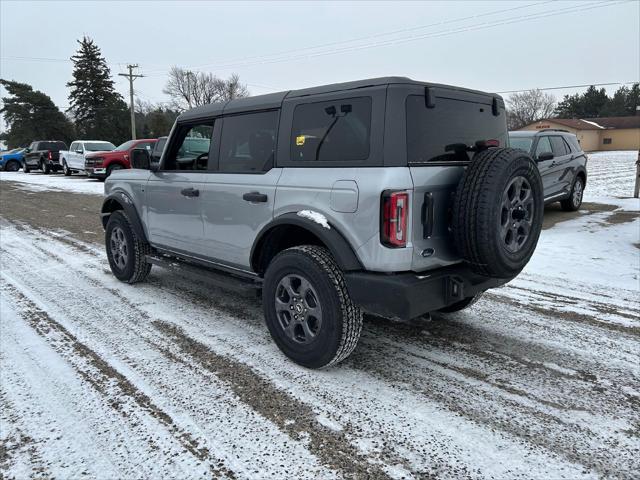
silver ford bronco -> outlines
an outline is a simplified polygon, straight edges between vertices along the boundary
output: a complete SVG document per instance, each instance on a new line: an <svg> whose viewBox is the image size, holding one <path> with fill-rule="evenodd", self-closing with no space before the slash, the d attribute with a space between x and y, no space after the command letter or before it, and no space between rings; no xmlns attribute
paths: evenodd
<svg viewBox="0 0 640 480"><path fill-rule="evenodd" d="M504 103L499 95L394 77L387 77L244 98L188 110L176 120L158 162L143 150L132 153L134 169L119 171L107 179L101 215L106 232L106 251L115 277L130 284L145 280L153 264L164 266L179 264L232 287L256 289L261 295L267 327L279 348L292 360L311 369L329 366L347 358L358 342L364 312L405 321L434 312L453 312L471 305L483 291L504 284L516 276L530 259L539 238L543 213L543 188L536 164L526 152L509 148Z"/></svg>

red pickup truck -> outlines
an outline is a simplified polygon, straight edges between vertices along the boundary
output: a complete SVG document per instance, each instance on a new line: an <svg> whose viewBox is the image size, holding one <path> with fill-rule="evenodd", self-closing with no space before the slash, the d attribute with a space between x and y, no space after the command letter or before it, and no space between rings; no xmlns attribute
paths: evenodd
<svg viewBox="0 0 640 480"><path fill-rule="evenodd" d="M114 150L106 152L98 152L85 155L85 171L90 177L104 180L115 170L131 168L130 157L131 159L131 151L136 148L141 149L146 148L150 153L157 139L138 139L128 141L120 145Z"/></svg>

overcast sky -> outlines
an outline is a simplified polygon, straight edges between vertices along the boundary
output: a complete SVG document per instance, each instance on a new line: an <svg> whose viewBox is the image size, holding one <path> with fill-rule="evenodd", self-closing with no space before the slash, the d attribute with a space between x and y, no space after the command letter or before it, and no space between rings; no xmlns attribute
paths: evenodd
<svg viewBox="0 0 640 480"><path fill-rule="evenodd" d="M51 96L58 107L68 106L66 82L71 79L72 66L68 59L77 47L76 40L86 34L95 40L109 63L118 89L128 101L128 82L117 74L125 71L126 63L139 63L139 72L148 76L135 81L135 92L146 101L165 102L169 99L162 92L168 69L173 65L209 71L223 78L236 71L254 94L378 76L395 75L495 92L510 90L596 83L637 81L640 77L640 1L547 1L373 2L305 3L289 2L224 3L220 2L115 2L111 1L23 2L0 0L0 77L27 83ZM559 97L575 90L551 92Z"/></svg>

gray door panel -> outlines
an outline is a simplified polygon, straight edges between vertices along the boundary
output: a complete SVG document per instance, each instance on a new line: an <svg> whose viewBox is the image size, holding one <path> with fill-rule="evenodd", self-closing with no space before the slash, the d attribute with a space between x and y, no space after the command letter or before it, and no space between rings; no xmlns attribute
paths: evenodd
<svg viewBox="0 0 640 480"><path fill-rule="evenodd" d="M202 254L203 226L201 202L203 173L171 171L172 172L156 172L150 176L146 189L146 220L150 244L170 249L189 252L196 254ZM200 196L185 196L182 192L186 189L192 189L199 190Z"/></svg>
<svg viewBox="0 0 640 480"><path fill-rule="evenodd" d="M201 189L201 203L204 225L203 254L210 259L249 269L251 249L258 232L272 220L276 193L276 186L283 169L275 168L263 174L237 173L209 173L203 176L204 183ZM253 193L266 195L266 201L248 201L243 196Z"/></svg>

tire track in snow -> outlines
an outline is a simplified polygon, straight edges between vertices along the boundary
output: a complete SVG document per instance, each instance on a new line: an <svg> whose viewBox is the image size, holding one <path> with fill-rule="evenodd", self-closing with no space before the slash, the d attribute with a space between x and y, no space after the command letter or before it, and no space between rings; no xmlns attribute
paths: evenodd
<svg viewBox="0 0 640 480"><path fill-rule="evenodd" d="M211 457L210 453L206 447L202 447L191 436L189 432L183 431L176 425L171 417L154 403L148 396L139 390L125 377L86 345L80 341L64 327L57 322L30 300L4 276L5 281L0 288L8 293L15 302L20 314L38 334L44 338L63 357L68 358L80 376L97 391L106 397L110 406L124 416L128 416L126 405L130 399L144 412L152 417L166 428L171 435L192 455L199 460L209 464L210 473L216 477L235 478L234 473L225 467L219 468L220 460ZM82 362L73 361L73 357L81 357L91 368L83 368Z"/></svg>
<svg viewBox="0 0 640 480"><path fill-rule="evenodd" d="M393 339L395 334L402 341L402 345L396 348L390 347L383 341L372 342L365 340L364 346L356 351L356 355L364 354L372 366L380 366L381 370L390 371L394 376L377 375L375 370L366 365L361 369L355 360L346 364L343 370L347 373L351 367L357 367L356 375L363 376L357 372L372 373L373 377L365 376L367 382L372 382L371 386L373 390L381 388L385 384L390 385L396 390L409 383L406 379L401 378L405 373L410 381L417 376L416 366L411 363L416 361L411 355L407 355L406 351L414 348L425 351L419 354L434 352L434 355L444 355L446 364L452 364L453 360L445 355L450 350L452 354L463 355L459 362L466 365L464 372L469 376L464 379L463 388L456 387L449 392L447 401L432 399L422 393L419 388L405 390L408 399L419 393L424 402L434 402L448 408L449 404L457 399L453 395L458 394L458 401L454 406L465 405L469 402L478 401L487 403L487 397L481 395L474 397L465 390L476 389L477 385L473 383L473 365L485 370L489 367L478 363L477 355L486 348L485 342L489 339L496 345L502 345L504 351L508 351L513 347L514 341L513 335L495 336L493 331L482 328L445 328L439 342L424 342L424 337L418 336L405 338L397 333L404 331L402 327L390 326L382 326L374 324L366 327L367 334L373 337L380 336L384 340L389 337ZM165 295L178 297L184 304L180 308L185 310L178 320L182 325L189 318L190 330L199 321L198 315L192 316L191 312L204 311L214 309L212 315L219 315L215 309L225 310L227 304L231 304L231 311L240 315L251 322L248 326L233 319L233 326L239 329L244 329L246 345L237 345L232 339L229 345L237 351L237 355L245 361L260 358L258 365L263 376L268 369L268 362L274 360L282 365L283 372L270 372L265 374L270 377L278 377L291 371L296 373L295 369L287 368L286 361L279 355L265 355L265 349L261 346L269 341L260 329L258 345L253 331L262 328L259 306L254 302L250 302L234 306L235 298L222 293L222 298L215 298L220 291L183 279L176 280L172 275L158 275L151 278L152 283L151 287L124 287L111 293L118 292L122 294L122 298L144 298L147 292L154 292L158 290L154 284L162 285L161 290ZM307 386L322 399L319 408L325 408L330 405L340 408L344 407L341 417L346 425L350 423L358 428L362 428L366 417L363 413L357 411L358 406L349 406L347 401L341 403L339 390L331 391L336 387L335 383L330 383L331 388L312 383ZM422 383L417 386L426 386L437 390L441 390L454 380L459 379L461 373L453 371L444 376L437 376L437 380L433 383ZM396 419L389 417L379 433L380 437L385 441L394 442L401 437L387 436L387 428L391 429L400 427ZM443 458L442 474L447 475L454 471L452 466L457 464L457 468L465 467L457 462L454 457ZM504 413L516 415L511 421L519 425L526 422L527 418L514 407L507 404L508 409ZM516 357L521 356L525 358L526 350L540 345L538 341L533 342L528 337L526 342L522 342L521 348L515 350ZM413 450L409 456L416 455L416 445L412 445L407 438L399 445L391 447L392 451L398 448L402 450ZM65 268L70 268L78 275L90 274L91 279L101 272L93 268L91 272L76 271L77 266L66 263ZM318 374L314 373L297 378L291 376L287 377L294 385L304 378L306 383L310 378L318 381ZM485 310L491 314L506 313L489 301ZM135 307L146 312L144 299L142 304L133 302L125 307L129 310ZM500 396L491 396L489 402L490 406L492 401L499 407L504 407L505 403L501 401ZM220 338L214 338L215 335L206 337L207 346L211 346L211 341L220 342ZM534 446L526 454L535 456L540 453L540 449ZM417 431L405 430L405 434L420 436L420 428L416 425ZM518 371L508 368L506 373L520 376L527 373ZM491 367L498 367L498 361L504 359L493 356ZM421 458L413 458L419 464L429 458L427 454L420 454L425 456ZM96 281L95 288L106 288L105 282ZM548 359L547 352L538 352L540 360ZM472 476L468 470L461 469L459 474ZM433 471L428 468L422 470L418 468L413 471L421 471L427 474ZM471 338L465 350L464 341L468 334ZM561 359L566 352L555 352L556 356ZM488 313L481 315L482 320L489 320ZM528 388L542 387L543 392L545 385L532 385ZM541 330L543 339L550 334ZM258 351L254 355L249 351L257 347ZM282 388L282 376L277 384ZM55 249L55 242L51 242L50 248ZM575 359L571 358L572 367L575 367ZM424 366L418 365L417 370L424 370ZM455 318L469 318L463 314ZM604 374L615 373L615 368ZM485 409L483 413L491 415L489 410ZM323 376L324 380L331 382L330 378ZM397 409L402 411L402 405L398 404ZM433 369L427 369L426 374L430 374ZM583 450L583 446L578 443L578 449ZM204 325L203 330L212 330ZM190 332L189 337L194 338L194 334ZM553 425L549 425L550 430L554 429ZM507 435L512 435L506 428ZM146 334L143 327L141 333ZM549 316L548 321L554 320ZM573 331L566 331L575 335ZM480 341L474 342L478 337ZM387 401L382 399L376 399L380 401ZM436 447L442 448L443 444ZM449 469L445 469L448 463ZM346 399L352 400L351 396Z"/></svg>

